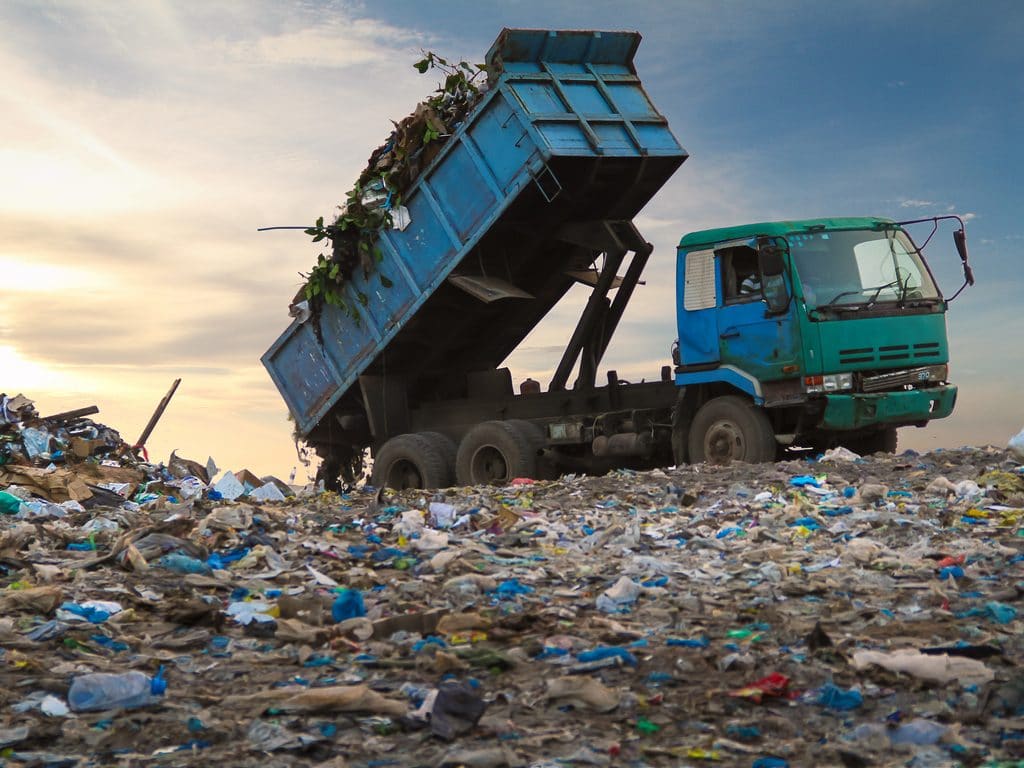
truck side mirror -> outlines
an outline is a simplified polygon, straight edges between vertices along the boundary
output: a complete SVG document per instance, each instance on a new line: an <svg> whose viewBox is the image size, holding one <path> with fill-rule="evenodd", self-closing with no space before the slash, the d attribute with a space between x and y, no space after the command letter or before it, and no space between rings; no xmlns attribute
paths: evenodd
<svg viewBox="0 0 1024 768"><path fill-rule="evenodd" d="M784 251L769 238L759 238L758 245L758 251L760 266L762 273L766 277L770 277L784 274L785 270L785 264L783 255Z"/></svg>
<svg viewBox="0 0 1024 768"><path fill-rule="evenodd" d="M786 265L784 256L787 250L784 238L758 237L757 242L757 249L759 265L763 278L763 293L770 314L779 314L787 311L791 300L784 277L786 270Z"/></svg>
<svg viewBox="0 0 1024 768"><path fill-rule="evenodd" d="M962 228L953 231L953 236L956 249L962 262L966 282L972 286L974 283L973 272L968 263L968 253L965 230Z"/></svg>

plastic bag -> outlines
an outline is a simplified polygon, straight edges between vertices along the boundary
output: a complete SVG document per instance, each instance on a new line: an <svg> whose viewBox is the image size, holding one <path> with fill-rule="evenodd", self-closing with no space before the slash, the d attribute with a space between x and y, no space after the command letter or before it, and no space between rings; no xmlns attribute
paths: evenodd
<svg viewBox="0 0 1024 768"><path fill-rule="evenodd" d="M1008 443L1008 448L1017 460L1024 462L1024 428L1022 428L1020 432L1010 439Z"/></svg>

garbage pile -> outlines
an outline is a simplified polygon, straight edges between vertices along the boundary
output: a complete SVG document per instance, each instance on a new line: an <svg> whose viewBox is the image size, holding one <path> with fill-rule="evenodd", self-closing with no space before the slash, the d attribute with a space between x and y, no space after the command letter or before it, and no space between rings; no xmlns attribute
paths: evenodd
<svg viewBox="0 0 1024 768"><path fill-rule="evenodd" d="M251 471L226 472L217 480L218 469L211 458L205 465L172 454L167 464L150 462L143 447L128 445L116 430L87 418L100 410L95 405L44 417L40 416L33 401L21 394L12 397L0 393L0 512L23 518L59 517L99 506L124 506L130 511L138 511L139 505L166 497L173 502L198 498L234 500L243 496L259 501L283 500L294 493L290 486L275 477L258 478Z"/></svg>
<svg viewBox="0 0 1024 768"><path fill-rule="evenodd" d="M1008 451L990 448L861 458L839 448L817 459L768 465L696 466L475 488L393 493L366 488L342 494L308 492L287 500L224 499L213 489L77 510L50 519L0 515L0 746L6 765L471 766L812 766L1017 766L1024 753L1024 466Z"/></svg>

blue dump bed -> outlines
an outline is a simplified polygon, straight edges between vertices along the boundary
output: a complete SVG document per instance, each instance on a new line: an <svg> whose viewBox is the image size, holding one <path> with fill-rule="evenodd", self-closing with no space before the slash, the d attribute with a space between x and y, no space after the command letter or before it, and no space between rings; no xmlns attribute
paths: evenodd
<svg viewBox="0 0 1024 768"><path fill-rule="evenodd" d="M293 322L261 358L295 418L298 434L307 438L334 410L334 417L360 410L359 376L402 376L413 397L457 396L468 373L495 368L516 347L590 265L596 252L563 233L595 221L632 219L687 157L644 91L632 63L641 35L631 32L504 30L487 55L492 74L489 90L403 196L412 221L404 230L385 230L378 239L383 256L367 278L359 270L347 288L346 303L358 309L358 320L330 305L308 323Z"/></svg>

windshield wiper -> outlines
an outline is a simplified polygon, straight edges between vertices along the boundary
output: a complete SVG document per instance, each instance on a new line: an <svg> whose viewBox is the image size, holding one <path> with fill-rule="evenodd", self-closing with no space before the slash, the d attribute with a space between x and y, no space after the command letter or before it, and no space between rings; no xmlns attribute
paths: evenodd
<svg viewBox="0 0 1024 768"><path fill-rule="evenodd" d="M863 289L856 289L858 290L853 290L841 292L828 302L821 306L825 307L829 307L833 305L837 301L841 298L845 296L859 294L863 292Z"/></svg>
<svg viewBox="0 0 1024 768"><path fill-rule="evenodd" d="M901 284L898 280L890 283L873 288L864 288L842 292L824 305L826 307L830 307L834 305L836 301L845 296L858 294L873 291L871 297L865 302L857 302L849 306L860 306L869 307L876 302L880 293L884 290Z"/></svg>

